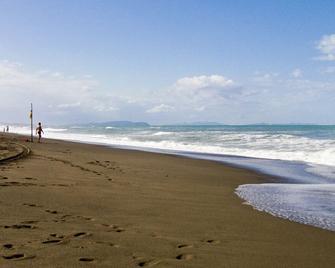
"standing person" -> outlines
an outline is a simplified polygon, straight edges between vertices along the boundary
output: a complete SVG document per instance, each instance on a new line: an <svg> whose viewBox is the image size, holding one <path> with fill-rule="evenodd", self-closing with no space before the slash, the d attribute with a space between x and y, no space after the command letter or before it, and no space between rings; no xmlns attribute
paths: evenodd
<svg viewBox="0 0 335 268"><path fill-rule="evenodd" d="M7 124L6 131L7 132L9 132L9 126Z"/></svg>
<svg viewBox="0 0 335 268"><path fill-rule="evenodd" d="M39 121L38 126L36 129L36 135L37 133L39 137L38 141L40 144L42 133L44 134L44 132L41 125L41 121L40 123Z"/></svg>

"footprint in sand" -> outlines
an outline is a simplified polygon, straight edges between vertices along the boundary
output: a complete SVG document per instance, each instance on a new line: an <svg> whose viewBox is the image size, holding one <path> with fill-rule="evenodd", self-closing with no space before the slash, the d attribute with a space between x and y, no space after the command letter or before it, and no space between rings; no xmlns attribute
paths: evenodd
<svg viewBox="0 0 335 268"><path fill-rule="evenodd" d="M20 260L31 259L36 257L36 255L26 255L22 253L14 253L16 254L7 255L3 255L2 257L7 260Z"/></svg>
<svg viewBox="0 0 335 268"><path fill-rule="evenodd" d="M181 254L175 257L177 258L175 259L180 260L190 260L194 258L195 257L191 254Z"/></svg>
<svg viewBox="0 0 335 268"><path fill-rule="evenodd" d="M85 237L93 235L90 233L83 232L79 232L72 235L72 236L77 238L81 237Z"/></svg>
<svg viewBox="0 0 335 268"><path fill-rule="evenodd" d="M63 240L59 239L52 239L43 241L42 240L42 244L52 244L59 243Z"/></svg>
<svg viewBox="0 0 335 268"><path fill-rule="evenodd" d="M91 262L95 260L94 258L86 257L83 257L79 258L79 261L86 262Z"/></svg>
<svg viewBox="0 0 335 268"><path fill-rule="evenodd" d="M48 209L44 211L47 212L51 214L57 214L59 213L55 210L51 210Z"/></svg>
<svg viewBox="0 0 335 268"><path fill-rule="evenodd" d="M35 220L28 220L26 221L22 221L21 224L35 224L39 222Z"/></svg>
<svg viewBox="0 0 335 268"><path fill-rule="evenodd" d="M70 238L70 236L65 237L64 235L60 235L55 233L52 233L48 235L51 236L46 239L47 240L42 241L42 244L63 244L69 242Z"/></svg>
<svg viewBox="0 0 335 268"><path fill-rule="evenodd" d="M55 233L49 234L51 235L49 236L53 238L48 238L46 240L42 241L42 244L62 244L66 243L70 241L71 237L74 238L79 238L86 237L92 235L89 233L83 232L79 232L74 234L73 234L69 236L64 237L63 235L58 235Z"/></svg>
<svg viewBox="0 0 335 268"><path fill-rule="evenodd" d="M105 224L100 224L103 226L110 228L108 231L108 232L112 231L120 233L120 232L124 232L126 230L122 228L117 225L111 224L113 225Z"/></svg>
<svg viewBox="0 0 335 268"><path fill-rule="evenodd" d="M194 246L192 245L184 244L181 244L177 245L178 250L179 249L184 248L190 248Z"/></svg>
<svg viewBox="0 0 335 268"><path fill-rule="evenodd" d="M6 182L0 183L0 186L4 187L13 186L35 186L38 184L30 183L22 183L17 181L13 181L11 182Z"/></svg>
<svg viewBox="0 0 335 268"><path fill-rule="evenodd" d="M80 219L86 220L89 221L95 221L95 219L91 217L78 215L76 217Z"/></svg>
<svg viewBox="0 0 335 268"><path fill-rule="evenodd" d="M138 264L139 267L148 267L156 265L160 263L162 261L158 260L151 260L149 261L140 261Z"/></svg>
<svg viewBox="0 0 335 268"><path fill-rule="evenodd" d="M207 243L210 244L219 244L220 242L220 240L209 239L204 241Z"/></svg>
<svg viewBox="0 0 335 268"><path fill-rule="evenodd" d="M13 245L8 243L6 244L5 245L4 243L3 248L8 249L12 249L13 247Z"/></svg>
<svg viewBox="0 0 335 268"><path fill-rule="evenodd" d="M8 260L12 259L16 259L24 257L24 254L18 253L14 254L5 256L3 256L4 259L8 259Z"/></svg>
<svg viewBox="0 0 335 268"><path fill-rule="evenodd" d="M28 224L15 224L13 225L5 225L4 228L7 229L9 228L14 229L35 229L36 227L37 226L33 226Z"/></svg>
<svg viewBox="0 0 335 268"><path fill-rule="evenodd" d="M69 187L73 185L67 184L51 184L51 186L65 187Z"/></svg>
<svg viewBox="0 0 335 268"><path fill-rule="evenodd" d="M62 222L65 222L67 218L71 218L74 216L70 214L66 214L60 217L60 218Z"/></svg>
<svg viewBox="0 0 335 268"><path fill-rule="evenodd" d="M23 178L26 180L38 180L36 178L28 177Z"/></svg>
<svg viewBox="0 0 335 268"><path fill-rule="evenodd" d="M141 257L133 256L133 259L137 261L138 261L137 264L140 267L150 267L158 264L162 261L158 259L147 259L143 257Z"/></svg>
<svg viewBox="0 0 335 268"><path fill-rule="evenodd" d="M42 207L42 206L30 203L23 203L24 206L35 207Z"/></svg>
<svg viewBox="0 0 335 268"><path fill-rule="evenodd" d="M87 162L87 164L98 166L112 170L121 172L122 174L123 172L123 171L120 167L116 166L115 167L116 163L114 162L112 162L108 160L101 162L97 160L93 161ZM94 173L96 173L95 171ZM98 173L97 175L99 175Z"/></svg>

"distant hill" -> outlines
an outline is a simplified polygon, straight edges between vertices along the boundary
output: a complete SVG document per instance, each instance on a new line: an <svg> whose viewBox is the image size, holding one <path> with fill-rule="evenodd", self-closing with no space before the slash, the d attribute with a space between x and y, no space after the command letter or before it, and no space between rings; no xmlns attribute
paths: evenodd
<svg viewBox="0 0 335 268"><path fill-rule="evenodd" d="M109 121L107 122L91 123L90 125L98 126L103 127L150 127L150 124L149 124L145 122L141 122L123 121Z"/></svg>
<svg viewBox="0 0 335 268"><path fill-rule="evenodd" d="M200 121L198 122L193 122L181 123L180 125L190 126L194 125L192 126L209 126L224 125L224 124L216 122Z"/></svg>

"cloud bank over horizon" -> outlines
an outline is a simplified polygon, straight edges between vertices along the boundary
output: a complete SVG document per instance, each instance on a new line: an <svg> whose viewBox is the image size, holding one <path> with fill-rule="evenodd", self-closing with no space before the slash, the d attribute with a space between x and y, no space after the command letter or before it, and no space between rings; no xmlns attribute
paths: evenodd
<svg viewBox="0 0 335 268"><path fill-rule="evenodd" d="M335 123L329 115L335 96L335 83L310 80L303 77L303 72L299 67L293 70L285 76L278 73L272 73L256 72L243 84L219 74L181 77L165 88L139 96L112 94L113 90L103 89L100 83L91 76L76 76L66 75L62 73L43 70L37 71L28 71L23 64L7 61L0 61L1 122L26 122L30 103L34 103L37 119L49 123L79 123L99 121L122 120L147 121L151 123L174 123L198 121L214 121L232 124L265 122L272 123L296 122ZM319 114L315 113L313 107L317 107L322 102L322 108ZM310 119L306 120L306 114L310 114ZM323 120L320 120L323 111Z"/></svg>

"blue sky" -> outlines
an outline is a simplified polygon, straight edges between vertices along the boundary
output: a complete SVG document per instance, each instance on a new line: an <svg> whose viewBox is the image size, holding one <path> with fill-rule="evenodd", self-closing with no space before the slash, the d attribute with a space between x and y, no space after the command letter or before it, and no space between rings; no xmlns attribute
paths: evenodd
<svg viewBox="0 0 335 268"><path fill-rule="evenodd" d="M75 123L91 121L122 120L135 120L156 123L175 123L195 121L215 121L233 124L265 122L270 123L290 123L295 122L334 124L335 78L335 1L179 1L170 0L96 1L0 1L0 95L2 100L0 122L24 122L30 101L34 102L38 119L51 123Z"/></svg>

